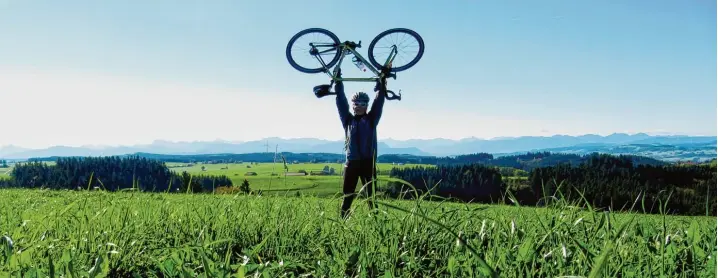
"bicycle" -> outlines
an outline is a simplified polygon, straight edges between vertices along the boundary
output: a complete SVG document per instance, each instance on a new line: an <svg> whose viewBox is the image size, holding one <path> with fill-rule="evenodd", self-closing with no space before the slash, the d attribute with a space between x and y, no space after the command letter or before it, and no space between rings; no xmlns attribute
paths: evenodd
<svg viewBox="0 0 718 278"><path fill-rule="evenodd" d="M368 49L368 61L355 50L361 47L361 40L357 43L350 41L340 42L339 38L332 32L321 28L309 28L296 33L289 41L286 48L286 56L291 66L301 72L311 74L325 72L331 79L330 85L316 85L314 89L315 96L319 98L337 93L329 91L335 81L366 82L375 82L383 78L391 78L396 79L396 73L406 70L412 67L422 58L424 50L424 42L422 37L415 31L405 28L395 28L386 30L376 36L371 42ZM296 41L313 33L329 37L330 42L317 42L313 40L308 43L308 49L304 49L321 64L314 67L301 66L297 61L299 57L294 55L292 49L295 45L301 45ZM366 71L365 67L374 73L375 77L363 78L346 78L338 76L342 62L347 55L353 55L352 62L361 70ZM409 39L415 39L418 45L418 49L411 60L404 65L397 66L395 58L403 58L399 51L409 46L400 47ZM398 47L396 43L383 48L377 46L380 40L394 36L409 36L400 42ZM401 90L397 96L393 91L387 90L386 100L401 100ZM377 54L385 54L385 52L376 53L377 49L388 48L388 57L384 59L377 59ZM328 64L323 60L322 55L333 55ZM383 64L378 63L377 60L384 60Z"/></svg>

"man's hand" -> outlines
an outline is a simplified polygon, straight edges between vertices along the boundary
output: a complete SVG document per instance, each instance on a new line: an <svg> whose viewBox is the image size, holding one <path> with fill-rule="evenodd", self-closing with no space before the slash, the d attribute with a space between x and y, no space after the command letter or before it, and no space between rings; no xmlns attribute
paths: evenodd
<svg viewBox="0 0 718 278"><path fill-rule="evenodd" d="M383 78L378 79L375 85L374 91L377 92L377 91L380 92L386 93L386 77L381 77Z"/></svg>
<svg viewBox="0 0 718 278"><path fill-rule="evenodd" d="M341 68L339 68L338 67L337 72L336 78L340 79L342 77ZM338 80L334 81L337 83L341 82L343 81Z"/></svg>

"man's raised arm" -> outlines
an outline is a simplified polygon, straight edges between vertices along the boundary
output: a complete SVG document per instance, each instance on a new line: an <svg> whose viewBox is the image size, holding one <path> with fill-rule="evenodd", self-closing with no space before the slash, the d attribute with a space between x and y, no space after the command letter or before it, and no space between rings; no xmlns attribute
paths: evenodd
<svg viewBox="0 0 718 278"><path fill-rule="evenodd" d="M377 82L375 87L376 95L372 103L369 113L372 117L374 121L374 126L378 126L379 121L381 117L383 111L383 107L387 96L386 81L385 79Z"/></svg>
<svg viewBox="0 0 718 278"><path fill-rule="evenodd" d="M350 119L351 115L347 98L344 91L343 81L337 81L335 84L336 100L336 104L341 122L342 122L342 126L346 129L348 119Z"/></svg>

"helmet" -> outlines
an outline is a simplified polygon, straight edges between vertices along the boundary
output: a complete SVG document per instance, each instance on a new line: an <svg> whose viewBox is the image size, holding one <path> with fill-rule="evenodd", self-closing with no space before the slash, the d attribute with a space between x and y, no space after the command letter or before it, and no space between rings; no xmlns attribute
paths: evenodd
<svg viewBox="0 0 718 278"><path fill-rule="evenodd" d="M352 96L351 101L354 102L360 101L361 102L367 102L369 101L369 97L366 93L362 92L357 92Z"/></svg>

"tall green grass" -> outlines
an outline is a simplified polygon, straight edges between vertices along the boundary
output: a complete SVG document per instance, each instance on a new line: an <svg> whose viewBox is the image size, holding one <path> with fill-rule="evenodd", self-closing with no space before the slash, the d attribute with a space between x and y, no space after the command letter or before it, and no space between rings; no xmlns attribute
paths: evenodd
<svg viewBox="0 0 718 278"><path fill-rule="evenodd" d="M589 207L561 202L560 196L543 208L526 208L513 205L482 205L423 201L420 195L413 201L377 200L379 211L370 212L363 199L356 199L352 215L347 221L339 219L340 198L327 198L282 196L230 195L87 191L0 190L0 265L0 276L25 277L112 277L123 276L148 277L256 277L354 277L546 277L569 276L600 277L716 277L716 218L629 214L592 211Z"/></svg>

